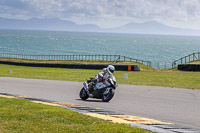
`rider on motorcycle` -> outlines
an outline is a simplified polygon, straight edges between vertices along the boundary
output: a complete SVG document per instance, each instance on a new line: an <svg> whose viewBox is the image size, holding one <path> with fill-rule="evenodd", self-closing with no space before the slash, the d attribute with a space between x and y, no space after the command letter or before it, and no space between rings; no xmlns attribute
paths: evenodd
<svg viewBox="0 0 200 133"><path fill-rule="evenodd" d="M109 65L107 68L103 68L102 71L97 74L91 81L92 83L93 81L94 85L99 82L101 82L105 80L108 80L110 77L111 79L115 70L115 67L113 65ZM93 91L93 87L91 86L89 86L89 91L92 92Z"/></svg>

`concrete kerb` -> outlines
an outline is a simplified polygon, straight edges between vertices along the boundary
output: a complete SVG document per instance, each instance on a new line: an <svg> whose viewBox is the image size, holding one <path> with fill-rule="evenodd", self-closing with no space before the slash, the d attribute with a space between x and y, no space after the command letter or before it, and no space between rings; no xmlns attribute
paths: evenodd
<svg viewBox="0 0 200 133"><path fill-rule="evenodd" d="M65 104L54 101L52 101L44 99L35 98L23 96L13 95L15 94L1 93L0 91L0 97L10 98L19 99L24 99L32 102L37 103L54 106L65 108L82 114L98 118L109 121L115 123L122 123L129 124L134 127L140 128L154 132L163 133L178 133L194 131L194 133L200 133L200 130L199 130L188 128L183 127L181 128L172 123L168 123L155 120L141 117L136 116L132 116L118 113L111 111L106 110L99 108L88 107L80 105L70 104ZM147 123L144 123L145 119ZM148 122L149 120L149 124Z"/></svg>

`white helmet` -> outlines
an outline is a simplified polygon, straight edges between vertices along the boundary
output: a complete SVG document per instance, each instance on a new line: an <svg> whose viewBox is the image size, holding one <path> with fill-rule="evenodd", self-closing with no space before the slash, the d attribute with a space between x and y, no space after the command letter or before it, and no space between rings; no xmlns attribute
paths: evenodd
<svg viewBox="0 0 200 133"><path fill-rule="evenodd" d="M115 67L113 65L109 65L107 68L107 70L109 74L113 74L115 70Z"/></svg>

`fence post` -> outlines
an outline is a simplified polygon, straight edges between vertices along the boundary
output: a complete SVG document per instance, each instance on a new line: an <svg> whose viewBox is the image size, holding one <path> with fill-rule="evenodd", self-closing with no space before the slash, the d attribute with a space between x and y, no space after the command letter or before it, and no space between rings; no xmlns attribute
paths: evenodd
<svg viewBox="0 0 200 133"><path fill-rule="evenodd" d="M159 62L157 62L157 69L159 69Z"/></svg>
<svg viewBox="0 0 200 133"><path fill-rule="evenodd" d="M194 56L195 56L193 52L193 62L194 60Z"/></svg>
<svg viewBox="0 0 200 133"><path fill-rule="evenodd" d="M185 64L186 62L186 55L185 57Z"/></svg>
<svg viewBox="0 0 200 133"><path fill-rule="evenodd" d="M192 55L189 55L189 63L190 61L190 56Z"/></svg>

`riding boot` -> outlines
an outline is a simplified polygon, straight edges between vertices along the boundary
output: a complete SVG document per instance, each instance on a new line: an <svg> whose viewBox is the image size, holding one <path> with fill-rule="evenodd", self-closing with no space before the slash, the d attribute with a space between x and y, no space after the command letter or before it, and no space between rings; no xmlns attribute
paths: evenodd
<svg viewBox="0 0 200 133"><path fill-rule="evenodd" d="M97 82L97 78L96 80L95 78L91 80L92 82L96 84Z"/></svg>

